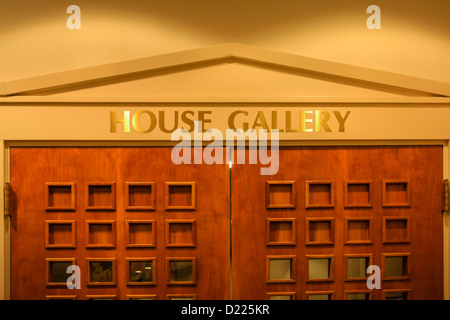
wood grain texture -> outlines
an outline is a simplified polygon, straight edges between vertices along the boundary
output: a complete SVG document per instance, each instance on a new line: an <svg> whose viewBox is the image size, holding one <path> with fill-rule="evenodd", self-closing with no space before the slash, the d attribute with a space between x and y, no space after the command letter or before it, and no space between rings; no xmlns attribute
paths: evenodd
<svg viewBox="0 0 450 320"><path fill-rule="evenodd" d="M171 160L171 148L11 148L12 217L11 222L11 299L44 299L55 296L75 296L79 300L95 297L114 297L118 299L128 299L132 297L152 297L165 300L168 295L188 295L203 299L230 299L230 226L229 169L227 165L174 165ZM70 290L63 286L46 287L46 258L74 258L81 271L81 290ZM76 202L76 211L45 211L44 191L46 182L69 182L75 183L77 191ZM76 227L76 249L45 248L45 220L74 220ZM165 182L196 182L195 210L165 210ZM166 285L166 257L196 257L196 284L189 286ZM166 248L165 229L167 220L195 219L196 237L195 248ZM156 259L156 285L127 285L127 259L151 257ZM116 236L115 247L107 248L85 248L88 243L86 221L103 221L115 221ZM155 184L155 206L146 210L126 210L130 204L126 200L127 183L151 182ZM115 259L115 282L111 285L86 285L88 274L86 259ZM86 183L102 186L101 182L115 187L115 210L108 206L102 206L96 210L87 210L86 199L88 192ZM127 228L133 221L142 224L133 229L131 236ZM144 234L150 227L153 233L148 237Z"/></svg>
<svg viewBox="0 0 450 320"><path fill-rule="evenodd" d="M233 216L232 249L232 259L233 299L267 299L268 294L295 292L296 299L307 299L310 294L316 292L331 292L331 299L346 299L346 292L365 292L367 288L365 281L346 281L346 255L370 255L372 263L383 268L384 254L408 253L408 276L381 282L382 289L408 291L408 299L443 299L443 240L441 204L442 174L442 146L388 146L384 147L290 147L280 148L278 173L273 176L260 176L260 166L234 165L232 171L232 212ZM295 209L266 209L266 181L296 181L297 204ZM296 255L296 283L266 284L266 257L272 255ZM295 246L285 246L267 245L266 219L282 219L295 219L297 232ZM334 244L317 246L307 245L306 232L307 219L326 218L334 217ZM334 281L307 282L307 256L333 255L334 259ZM408 217L409 243L383 243L383 217ZM307 181L323 181L332 184L334 192L334 207L309 208L307 202L309 190ZM407 191L402 195L392 194L393 201L404 196L410 206L405 206L403 201L393 203L401 206L383 206L384 181L407 182ZM366 189L354 188L357 192L369 190L370 195L359 194L356 198L344 199L346 186L352 182L366 184ZM384 290L373 290L369 298L377 300L384 299ZM348 206L350 200L356 202L356 207ZM348 229L347 222L353 222ZM394 186L391 191L397 192Z"/></svg>

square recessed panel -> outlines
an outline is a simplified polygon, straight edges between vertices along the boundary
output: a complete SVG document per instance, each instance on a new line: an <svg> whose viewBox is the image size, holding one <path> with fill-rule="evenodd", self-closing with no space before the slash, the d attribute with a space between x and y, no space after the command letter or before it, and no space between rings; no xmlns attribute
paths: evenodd
<svg viewBox="0 0 450 320"><path fill-rule="evenodd" d="M155 294L131 294L133 295L128 295L126 296L128 300L157 300L157 295Z"/></svg>
<svg viewBox="0 0 450 320"><path fill-rule="evenodd" d="M368 208L372 207L372 182L364 180L359 180L355 181L344 181L344 207L349 208Z"/></svg>
<svg viewBox="0 0 450 320"><path fill-rule="evenodd" d="M292 300L292 296L288 295L271 295L269 298L269 300Z"/></svg>
<svg viewBox="0 0 450 320"><path fill-rule="evenodd" d="M266 279L267 283L276 283L295 282L296 274L296 261L295 256L291 255L278 255L276 256L267 256L266 271Z"/></svg>
<svg viewBox="0 0 450 320"><path fill-rule="evenodd" d="M149 182L127 182L125 188L126 186L126 194L125 205L127 211L136 211L155 210L156 194L156 187L155 183Z"/></svg>
<svg viewBox="0 0 450 320"><path fill-rule="evenodd" d="M371 255L360 255L354 254L356 255L345 255L346 261L346 280L366 280L367 276L366 271L368 266L371 265Z"/></svg>
<svg viewBox="0 0 450 320"><path fill-rule="evenodd" d="M383 207L410 207L410 180L383 180L382 183L383 188L382 193Z"/></svg>
<svg viewBox="0 0 450 320"><path fill-rule="evenodd" d="M307 256L307 282L334 281L334 256L322 255L318 255L316 256Z"/></svg>
<svg viewBox="0 0 450 320"><path fill-rule="evenodd" d="M86 260L87 262L88 280L87 286L95 286L116 285L116 281L117 277L116 272L116 258L90 258Z"/></svg>
<svg viewBox="0 0 450 320"><path fill-rule="evenodd" d="M296 231L295 218L267 218L266 221L266 244L270 246L275 245L296 245Z"/></svg>
<svg viewBox="0 0 450 320"><path fill-rule="evenodd" d="M371 234L371 218L345 218L345 227L344 234L345 244L372 244Z"/></svg>
<svg viewBox="0 0 450 320"><path fill-rule="evenodd" d="M274 209L277 208L295 208L296 200L296 186L295 181L266 181L266 192L265 196L266 200L266 208Z"/></svg>
<svg viewBox="0 0 450 320"><path fill-rule="evenodd" d="M46 295L46 300L77 300L77 296L75 295Z"/></svg>
<svg viewBox="0 0 450 320"><path fill-rule="evenodd" d="M167 294L166 296L167 300L196 300L196 294Z"/></svg>
<svg viewBox="0 0 450 320"><path fill-rule="evenodd" d="M408 261L409 253L401 254L397 254L394 253L390 254L383 254L383 280L404 280L409 279L409 270Z"/></svg>
<svg viewBox="0 0 450 320"><path fill-rule="evenodd" d="M46 258L46 286L62 286L67 287L67 281L71 274L67 273L67 268L72 265L76 265L76 258Z"/></svg>
<svg viewBox="0 0 450 320"><path fill-rule="evenodd" d="M46 243L46 248L76 248L76 239L75 220L45 220L46 227L45 231Z"/></svg>
<svg viewBox="0 0 450 320"><path fill-rule="evenodd" d="M266 292L267 300L295 300L295 292Z"/></svg>
<svg viewBox="0 0 450 320"><path fill-rule="evenodd" d="M383 227L383 243L409 243L409 217L383 217L384 224Z"/></svg>
<svg viewBox="0 0 450 320"><path fill-rule="evenodd" d="M115 300L117 299L117 295L86 295L86 299L89 300Z"/></svg>
<svg viewBox="0 0 450 320"><path fill-rule="evenodd" d="M371 300L371 293L368 291L347 291L345 292L346 300Z"/></svg>
<svg viewBox="0 0 450 320"><path fill-rule="evenodd" d="M115 188L115 182L88 182L85 187L86 189L85 194L85 198L86 210L115 210L116 205Z"/></svg>
<svg viewBox="0 0 450 320"><path fill-rule="evenodd" d="M172 258L166 258L167 264L166 268L167 272L167 285L192 285L196 284L196 257L174 257Z"/></svg>
<svg viewBox="0 0 450 320"><path fill-rule="evenodd" d="M46 211L75 211L76 207L76 202L75 183L71 182L47 182L45 190L45 207Z"/></svg>
<svg viewBox="0 0 450 320"><path fill-rule="evenodd" d="M194 210L196 206L195 201L195 182L165 182L165 210Z"/></svg>
<svg viewBox="0 0 450 320"><path fill-rule="evenodd" d="M127 261L128 265L127 274L127 285L156 285L156 258L128 258Z"/></svg>
<svg viewBox="0 0 450 320"><path fill-rule="evenodd" d="M142 247L140 248L149 247L156 247L156 224L154 220L127 220L126 223L126 236L125 234L126 247L132 248L133 247Z"/></svg>
<svg viewBox="0 0 450 320"><path fill-rule="evenodd" d="M332 295L333 297L334 292L306 292L307 299L310 300L332 300Z"/></svg>
<svg viewBox="0 0 450 320"><path fill-rule="evenodd" d="M306 231L305 233L306 245L334 245L334 218L306 218Z"/></svg>
<svg viewBox="0 0 450 320"><path fill-rule="evenodd" d="M86 248L114 248L116 243L116 226L114 220L86 220Z"/></svg>
<svg viewBox="0 0 450 320"><path fill-rule="evenodd" d="M166 220L166 247L196 247L196 223L195 219L177 219L175 220Z"/></svg>
<svg viewBox="0 0 450 320"><path fill-rule="evenodd" d="M272 280L291 280L292 278L292 260L290 259L272 259L271 261L270 259L269 270L270 268L269 279Z"/></svg>
<svg viewBox="0 0 450 320"><path fill-rule="evenodd" d="M408 296L409 290L383 290L383 296L384 300L408 300Z"/></svg>
<svg viewBox="0 0 450 320"><path fill-rule="evenodd" d="M306 181L305 194L305 200L306 208L333 208L335 200L334 191L334 182L327 180L313 180L309 181Z"/></svg>

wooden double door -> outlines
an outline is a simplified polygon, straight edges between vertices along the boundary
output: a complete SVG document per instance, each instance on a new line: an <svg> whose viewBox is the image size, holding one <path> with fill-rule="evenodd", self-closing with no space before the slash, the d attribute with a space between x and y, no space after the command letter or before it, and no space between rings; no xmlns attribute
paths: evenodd
<svg viewBox="0 0 450 320"><path fill-rule="evenodd" d="M443 245L441 203L442 171L442 147L426 146L422 147L380 147L280 148L279 153L279 170L275 176L260 175L261 165L237 164L231 168L226 164L174 164L171 160L171 148L11 148L11 299L315 299L443 299ZM365 280L372 274L379 287L369 289ZM372 273L366 273L369 266L375 266Z"/></svg>

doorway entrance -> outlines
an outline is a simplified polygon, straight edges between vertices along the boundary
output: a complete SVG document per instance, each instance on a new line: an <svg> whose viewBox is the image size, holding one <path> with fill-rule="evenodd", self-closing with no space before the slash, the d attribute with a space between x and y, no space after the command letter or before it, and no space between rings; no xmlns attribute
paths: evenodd
<svg viewBox="0 0 450 320"><path fill-rule="evenodd" d="M302 299L443 299L443 245L441 204L442 168L442 146L396 147L297 147L279 148L279 172L273 176L260 175L260 165L236 164L230 169L228 164L174 165L171 160L171 148L160 147L64 148L11 148L11 299ZM366 284L368 266L379 266L381 289L369 290ZM73 265L79 268L79 290L67 288L67 268Z"/></svg>
<svg viewBox="0 0 450 320"><path fill-rule="evenodd" d="M442 185L442 147L397 147L384 147L282 148L279 155L279 170L277 176L260 176L257 166L239 165L232 167L232 201L233 223L232 235L233 269L233 299L443 299L443 243L441 195ZM372 265L380 268L380 289L368 290L366 269Z"/></svg>

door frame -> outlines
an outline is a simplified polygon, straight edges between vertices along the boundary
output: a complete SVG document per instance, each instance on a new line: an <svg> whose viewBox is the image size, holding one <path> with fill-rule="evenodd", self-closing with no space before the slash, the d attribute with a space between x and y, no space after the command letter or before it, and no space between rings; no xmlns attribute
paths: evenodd
<svg viewBox="0 0 450 320"><path fill-rule="evenodd" d="M10 149L14 147L157 147L173 147L177 143L170 141L49 141L14 141L0 140L0 147L3 152L3 157L0 157L0 167L4 167L0 172L0 181L3 182L1 188L3 189L4 183L10 182ZM379 146L404 146L437 145L443 147L443 179L450 179L450 153L449 140L372 140L368 141L352 140L288 140L280 140L279 147L331 147L352 146L356 147ZM0 256L0 300L9 300L11 290L10 286L11 272L10 268L11 254L11 243L10 220L8 216L0 220L0 247L4 247L4 254ZM450 300L450 214L443 215L443 239L444 297L445 300ZM4 201L0 201L0 212L4 213Z"/></svg>

